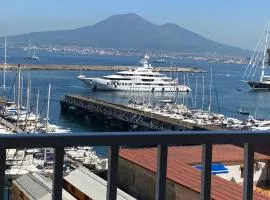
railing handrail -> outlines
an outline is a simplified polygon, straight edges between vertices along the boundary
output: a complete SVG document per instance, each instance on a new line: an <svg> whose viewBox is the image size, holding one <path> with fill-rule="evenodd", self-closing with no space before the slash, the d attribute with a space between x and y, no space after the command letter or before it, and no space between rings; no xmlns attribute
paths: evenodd
<svg viewBox="0 0 270 200"><path fill-rule="evenodd" d="M0 200L4 198L5 169L6 155L6 149L11 148L53 147L55 151L54 166L53 192L52 199L57 200L62 199L63 173L63 169L64 147L73 146L109 146L109 152L108 157L109 165L108 169L107 200L116 200L117 188L117 178L118 164L119 146L145 146L149 145L158 147L157 159L156 194L156 200L163 200L166 196L166 174L168 150L168 146L173 145L202 145L202 150L201 195L201 199L206 200L211 199L211 174L212 148L213 144L244 144L244 159L245 165L244 172L243 195L243 200L253 200L253 194L254 144L262 144L270 142L270 131L256 131L220 130L218 131L162 131L158 132L154 131L140 132L104 132L64 133L42 134L20 134L12 135L0 134Z"/></svg>
<svg viewBox="0 0 270 200"><path fill-rule="evenodd" d="M5 148L17 148L40 147L54 147L77 146L94 146L135 145L181 145L204 144L213 144L254 143L252 144L270 142L270 131L238 131L231 131L162 131L158 132L154 131L140 132L99 132L65 133L35 134L20 134L12 135L0 134L0 147Z"/></svg>

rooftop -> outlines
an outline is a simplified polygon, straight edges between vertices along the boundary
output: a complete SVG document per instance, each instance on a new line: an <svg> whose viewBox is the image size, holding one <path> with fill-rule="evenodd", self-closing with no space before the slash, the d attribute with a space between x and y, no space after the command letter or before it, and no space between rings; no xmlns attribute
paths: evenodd
<svg viewBox="0 0 270 200"><path fill-rule="evenodd" d="M84 167L79 167L79 168L71 172L68 176L64 177L64 179L75 187L82 192L92 199L106 199L107 182ZM117 189L117 200L135 200L134 198L119 189Z"/></svg>
<svg viewBox="0 0 270 200"><path fill-rule="evenodd" d="M183 146L179 147L169 147L168 151L167 174L167 179L179 184L192 190L199 193L201 185L201 175L200 171L190 166L190 164L197 164L201 162L201 146ZM157 161L156 156L156 148L149 148L145 149L121 149L119 153L120 157L155 173L156 171L156 165ZM242 193L243 189L241 185L236 184L216 176L212 175L211 198L216 199L228 200L239 199L243 199L243 195ZM244 152L242 148L231 145L213 145L213 157L212 162L235 163L243 163L244 159ZM257 153L255 155L255 160L269 160L270 157ZM260 194L254 191L254 199L270 199L270 198Z"/></svg>
<svg viewBox="0 0 270 200"><path fill-rule="evenodd" d="M26 174L21 176L17 179L13 181L13 185L14 183L24 194L25 195L31 200L48 200L52 199L52 182L48 179L42 175L37 173L28 173ZM63 189L63 200L74 200L77 199L64 190Z"/></svg>

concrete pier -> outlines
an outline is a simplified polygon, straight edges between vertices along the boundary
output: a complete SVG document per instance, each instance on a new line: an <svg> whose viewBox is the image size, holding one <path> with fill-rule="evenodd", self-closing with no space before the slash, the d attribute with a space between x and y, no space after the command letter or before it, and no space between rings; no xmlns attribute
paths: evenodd
<svg viewBox="0 0 270 200"><path fill-rule="evenodd" d="M146 112L123 105L113 103L95 99L88 97L77 95L65 95L64 99L60 101L61 105L61 112L73 112L78 114L87 115L101 115L106 118L104 120L108 119L112 119L121 121L126 122L132 125L136 125L147 128L151 130L221 130L225 128L215 125L198 125L186 122L178 121L180 120L170 118L160 115L152 113Z"/></svg>
<svg viewBox="0 0 270 200"><path fill-rule="evenodd" d="M22 64L21 67L22 69L31 70L72 70L93 71L118 71L129 70L131 66L103 66L97 65L99 66L81 65L56 65L52 64L48 65L38 64ZM167 72L171 72L169 71L176 72L182 72L199 73L206 72L202 70L195 67L182 66L178 66L176 67L154 67L154 71ZM17 65L15 64L7 64L6 67L7 70L17 70ZM0 63L0 70L4 70L4 65Z"/></svg>

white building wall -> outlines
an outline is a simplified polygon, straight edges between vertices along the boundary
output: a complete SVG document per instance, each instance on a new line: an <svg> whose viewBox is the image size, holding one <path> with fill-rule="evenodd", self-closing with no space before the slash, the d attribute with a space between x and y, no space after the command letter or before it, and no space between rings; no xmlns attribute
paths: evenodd
<svg viewBox="0 0 270 200"><path fill-rule="evenodd" d="M236 183L240 184L243 183L244 170L243 165L238 165L240 164L236 165L226 166L226 168L228 168L229 173L223 174L217 174L217 176L224 178L224 179L232 181L232 179L234 179ZM255 160L254 169L254 176L253 180L255 184L259 181L266 181L268 177L267 178L267 173L268 167L266 163L267 162L261 162L263 161L257 162Z"/></svg>

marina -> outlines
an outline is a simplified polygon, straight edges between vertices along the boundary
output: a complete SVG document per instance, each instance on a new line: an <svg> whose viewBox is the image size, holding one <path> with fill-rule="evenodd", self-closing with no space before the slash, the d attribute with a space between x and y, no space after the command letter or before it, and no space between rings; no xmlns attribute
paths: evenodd
<svg viewBox="0 0 270 200"><path fill-rule="evenodd" d="M104 200L179 200L211 199L216 200L270 200L270 114L269 110L270 94L270 48L269 43L270 21L264 22L268 14L267 9L256 2L242 3L212 2L195 3L189 2L120 2L116 1L108 2L91 1L61 3L30 1L28 4L3 2L0 36L0 200ZM254 44L257 32L261 33L258 43ZM266 24L261 32L260 26Z"/></svg>
<svg viewBox="0 0 270 200"><path fill-rule="evenodd" d="M79 131L88 132L96 131L157 130L268 130L269 126L266 120L257 120L258 116L264 116L267 120L267 115L261 113L261 107L264 103L255 107L254 100L262 95L268 97L268 93L253 93L244 88L239 92L233 89L238 83L238 78L243 66L236 66L228 67L225 73L218 68L220 64L214 64L212 79L211 73L193 74L189 72L179 74L180 81L185 83L191 88L193 92L167 92L143 92L123 91L108 92L104 91L95 92L88 87L84 87L76 77L81 74L98 77L110 74L112 70L105 71L71 70L29 70L21 66L23 80L22 89L24 106L31 105L33 114L22 116L22 122L31 117L35 118L35 110L38 90L40 92L40 110L43 102L43 112L39 114L45 116L44 123L49 117L50 121L49 126L52 133L58 131L67 133ZM49 175L52 173L52 149L14 149L7 152L9 159L8 168L6 172L12 179L30 171L42 173ZM88 147L70 147L65 149L65 174L82 165L97 173L101 173L107 169L107 148L100 148ZM1 95L10 93L8 100L13 102L12 95L13 91L11 84L15 77L14 72L19 69L14 66L14 70L6 69L6 92ZM46 106L48 98L48 87L51 83L50 117L46 116ZM31 73L31 92L29 91L30 100L27 105L28 73ZM14 130L17 118L16 116L14 120L6 118L4 122L9 122L10 130ZM211 72L210 68L202 63L195 63L196 68ZM166 75L177 78L177 73L168 71ZM26 130L23 125L30 123L21 123L22 133ZM210 112L208 106L210 99L212 103ZM43 126L43 132L46 132L46 126ZM223 84L229 80L229 85ZM246 116L243 111L250 113ZM8 135L15 132L8 131ZM248 117L253 114L254 118ZM246 100L250 103L245 104ZM61 107L59 103L61 98ZM91 123L83 123L86 121Z"/></svg>
<svg viewBox="0 0 270 200"><path fill-rule="evenodd" d="M60 101L62 113L69 112L75 113L77 115L90 116L92 115L95 119L98 115L102 115L104 119L100 121L112 120L112 119L123 121L131 125L141 126L153 130L234 130L232 129L241 130L259 130L260 125L264 124L268 121L262 121L256 120L251 117L248 120L242 121L238 119L225 117L224 115L196 110L192 110L183 105L178 105L166 103L162 106L140 105L142 104L131 103L128 105L121 105L77 95L66 95L64 99Z"/></svg>

